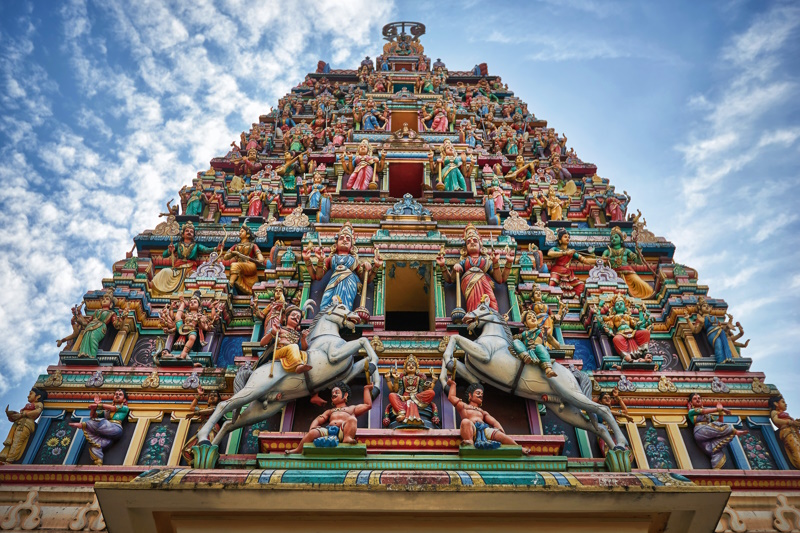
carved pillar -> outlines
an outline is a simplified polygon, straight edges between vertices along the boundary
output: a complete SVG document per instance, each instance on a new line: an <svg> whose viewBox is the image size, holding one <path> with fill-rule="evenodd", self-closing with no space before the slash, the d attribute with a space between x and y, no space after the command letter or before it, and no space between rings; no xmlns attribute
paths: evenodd
<svg viewBox="0 0 800 533"><path fill-rule="evenodd" d="M170 452L167 464L169 466L177 466L180 464L182 448L189 437L188 432L189 432L191 420L185 416L185 413L180 413L172 412L170 419L171 422L177 422L178 424L175 437Z"/></svg>
<svg viewBox="0 0 800 533"><path fill-rule="evenodd" d="M692 469L691 461L680 430L681 427L686 427L687 423L686 417L682 415L660 415L652 417L653 426L658 428L662 427L666 429L672 451L677 463L677 468L684 470Z"/></svg>
<svg viewBox="0 0 800 533"><path fill-rule="evenodd" d="M136 465L144 441L151 421L159 422L162 420L164 413L160 411L132 411L129 413L128 422L136 422L136 426L133 434L124 460L123 465L128 466Z"/></svg>
<svg viewBox="0 0 800 533"><path fill-rule="evenodd" d="M639 432L637 427L644 427L646 424L646 419L642 416L634 416L634 421L630 422L624 422L628 433L628 437L632 452L636 462L637 469L648 469L649 466Z"/></svg>

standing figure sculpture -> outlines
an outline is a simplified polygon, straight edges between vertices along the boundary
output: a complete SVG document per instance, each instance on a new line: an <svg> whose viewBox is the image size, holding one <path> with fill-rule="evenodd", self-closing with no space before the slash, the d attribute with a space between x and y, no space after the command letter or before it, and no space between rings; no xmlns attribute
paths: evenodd
<svg viewBox="0 0 800 533"><path fill-rule="evenodd" d="M584 282L576 277L570 265L573 259L577 260L582 263L594 265L596 260L582 255L574 249L569 248L570 239L570 235L568 231L564 229L559 229L557 235L557 246L548 250L547 257L555 260L554 264L549 268L550 272L550 286L560 286L565 297L570 298L580 297L584 290Z"/></svg>
<svg viewBox="0 0 800 533"><path fill-rule="evenodd" d="M347 189L362 190L366 190L370 188L371 184L375 182L375 174L383 171L385 162L386 150L381 150L380 158L372 157L372 147L366 138L360 142L356 155L351 156L346 148L342 160L343 169L350 174L346 184Z"/></svg>
<svg viewBox="0 0 800 533"><path fill-rule="evenodd" d="M450 140L446 139L442 145L440 150L439 165L439 175L436 187L438 190L453 191L466 191L467 189L465 178L465 174L469 175L471 173L472 163L471 157L463 154L457 154ZM434 164L434 153L429 151L428 156L430 167L433 168Z"/></svg>
<svg viewBox="0 0 800 533"><path fill-rule="evenodd" d="M699 296L697 304L697 315L695 321L691 320L690 316L687 316L687 321L691 328L692 333L697 334L704 330L709 344L714 351L714 356L717 363L731 362L734 357L734 352L729 342L730 327L729 323L712 314L713 309L704 296Z"/></svg>
<svg viewBox="0 0 800 533"><path fill-rule="evenodd" d="M514 259L514 251L507 249L505 253L506 262L502 270L499 266L500 251L494 249L490 257L483 252L479 233L472 224L468 224L464 231L465 249L462 253L463 259L454 265L452 271L446 266L444 256L440 254L436 260L445 282L452 283L455 277L455 272L461 274L460 288L466 300L466 308L467 312L474 310L484 299L488 299L488 304L493 310L498 310L498 306L494 291L494 281L501 284L506 282L510 274Z"/></svg>
<svg viewBox="0 0 800 533"><path fill-rule="evenodd" d="M645 299L649 298L653 295L653 291L649 284L642 279L634 270L632 265L642 265L643 263L639 253L632 251L624 247L625 236L621 229L616 225L611 232L609 245L602 255L609 265L612 268L624 279L628 287L628 291L630 295L636 298Z"/></svg>
<svg viewBox="0 0 800 533"><path fill-rule="evenodd" d="M184 216L200 216L202 215L206 198L200 186L191 189L187 186L184 186L179 192L179 194L184 203Z"/></svg>
<svg viewBox="0 0 800 533"><path fill-rule="evenodd" d="M86 421L69 423L70 426L83 430L85 438L89 444L89 453L95 465L102 466L104 458L104 451L122 436L123 431L122 424L127 418L129 414L129 408L127 404L127 393L121 389L117 389L114 394L112 404L103 404L98 394L94 398L94 403L89 406L90 412L90 419Z"/></svg>
<svg viewBox="0 0 800 533"><path fill-rule="evenodd" d="M371 382L364 386L363 404L348 406L347 404L351 391L349 385L339 380L334 385L330 395L333 407L314 419L307 434L302 438L297 447L285 452L287 454L301 453L305 444L321 439L318 443L324 447L335 447L338 443L351 444L356 444L357 418L372 409L372 397L371 392L374 386Z"/></svg>
<svg viewBox="0 0 800 533"><path fill-rule="evenodd" d="M186 418L204 423L214 411L220 400L219 392L215 391L210 391L206 397L206 408L199 408L199 402L205 395L202 386L198 386L197 393L190 406L190 413L186 414ZM181 453L187 463L192 464L193 456L192 448L197 444L197 433L187 440L182 449ZM219 426L217 423L211 433L211 438L213 438L219 430Z"/></svg>
<svg viewBox="0 0 800 533"><path fill-rule="evenodd" d="M247 219L242 224L239 231L240 243L236 244L223 254L222 260L233 260L230 264L230 275L229 282L241 294L252 294L252 288L258 278L258 265L265 265L265 260L257 244L253 242L254 237L253 232L247 225Z"/></svg>
<svg viewBox="0 0 800 533"><path fill-rule="evenodd" d="M115 328L120 328L127 313L127 304L119 311L115 311L114 306L113 289L108 289L104 293L101 299L101 307L93 313L91 317L87 315L75 315L75 319L83 328L84 333L78 349L78 357L84 357L95 358L98 352L100 343L105 337L107 330L107 325L110 321Z"/></svg>
<svg viewBox="0 0 800 533"><path fill-rule="evenodd" d="M368 274L367 283L374 278L376 272L384 263L376 251L374 262L374 267L367 261L359 261L357 253L353 250L355 238L352 225L347 221L336 236L336 241L334 248L328 256L324 258L321 248L315 247L313 251L317 264L312 263L311 249L303 249L302 256L312 280L318 281L324 277L326 271L333 270L322 297L320 308L325 308L333 302L334 297L338 297L348 310L353 310L360 284L359 273L363 277L365 270Z"/></svg>
<svg viewBox="0 0 800 533"><path fill-rule="evenodd" d="M514 338L513 345L519 356L526 364L538 364L549 379L558 376L552 368L551 358L548 348L560 348L560 343L554 334L556 323L560 323L566 314L568 308L558 299L559 308L557 313L554 317L548 306L544 301L541 288L537 284L533 290L531 307L522 313L521 320L526 329Z"/></svg>
<svg viewBox="0 0 800 533"><path fill-rule="evenodd" d="M721 469L727 460L723 450L736 436L743 435L746 431L736 429L731 425L721 421L722 416L732 413L718 402L714 408L704 408L701 394L695 393L690 395L688 406L688 419L693 428L693 435L698 446L710 457L712 469Z"/></svg>
<svg viewBox="0 0 800 533"><path fill-rule="evenodd" d="M387 406L383 421L383 426L389 426L393 417L396 422L402 424L424 426L426 421L420 416L420 410L428 410L432 412L428 418L432 424L438 426L439 421L437 405L433 402L435 394L434 387L437 377L432 371L430 379L423 373L419 372L418 362L415 356L409 354L404 364L403 373L398 375L396 368L391 370L388 376L387 384L391 392L389 396L389 406Z"/></svg>
<svg viewBox="0 0 800 533"><path fill-rule="evenodd" d="M37 388L32 388L27 397L27 403L19 412L11 411L6 407L5 412L7 419L12 425L7 437L3 443L4 447L0 453L0 464L17 462L22 456L26 448L31 435L35 434L36 426L36 421L43 411L43 402L47 396L45 391Z"/></svg>
<svg viewBox="0 0 800 533"><path fill-rule="evenodd" d="M486 411L481 408L484 395L484 387L479 383L472 383L467 390L467 403L457 397L455 380L448 379L447 383L449 387L448 400L455 408L462 420L460 425L461 445L471 445L480 449L497 449L501 444L512 445L518 445L515 441L505 433L501 424ZM530 449L522 446L522 453L526 455L530 454Z"/></svg>
<svg viewBox="0 0 800 533"><path fill-rule="evenodd" d="M569 200L560 198L558 194L556 186L551 184L549 187L547 195L540 195L542 204L547 209L548 221L559 221L566 220L564 209L569 206Z"/></svg>
<svg viewBox="0 0 800 533"><path fill-rule="evenodd" d="M190 352L199 339L201 348L207 344L204 338L204 332L211 331L219 319L220 307L216 306L212 307L210 314L204 313L202 304L200 291L195 291L187 303L182 295L178 302L174 302L163 310L159 317L163 330L167 333L176 333L178 336L173 345L175 347L183 347L178 359L187 359Z"/></svg>
<svg viewBox="0 0 800 533"><path fill-rule="evenodd" d="M772 422L778 429L778 435L781 441L786 456L794 468L800 469L800 430L800 420L793 419L788 413L786 402L782 396L774 396L769 398L770 418Z"/></svg>

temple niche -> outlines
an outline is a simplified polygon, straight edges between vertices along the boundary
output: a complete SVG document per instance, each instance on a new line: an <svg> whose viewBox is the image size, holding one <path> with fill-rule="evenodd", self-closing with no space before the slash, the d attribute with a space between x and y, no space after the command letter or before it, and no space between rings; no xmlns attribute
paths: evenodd
<svg viewBox="0 0 800 533"><path fill-rule="evenodd" d="M202 517L205 527L238 531L269 523L298 527L335 509L343 524L401 526L390 519L404 505L436 528L491 527L500 522L554 524L564 530L590 529L600 518L611 527L635 523L629 530L734 531L798 528L800 444L796 423L776 388L751 367L744 327L698 279L698 271L674 261L675 246L651 232L631 197L568 145L566 132L543 118L483 62L467 69L426 56L420 22L386 24L383 48L350 69L320 61L270 112L258 117L184 186L157 222L134 238L134 248L64 317L60 356L6 415L13 426L0 459L0 528L40 520L43 529L142 531L192 530ZM286 493L307 492L301 508ZM131 526L133 513L155 519ZM401 488L406 499L400 507L392 491ZM249 488L262 488L257 506Z"/></svg>

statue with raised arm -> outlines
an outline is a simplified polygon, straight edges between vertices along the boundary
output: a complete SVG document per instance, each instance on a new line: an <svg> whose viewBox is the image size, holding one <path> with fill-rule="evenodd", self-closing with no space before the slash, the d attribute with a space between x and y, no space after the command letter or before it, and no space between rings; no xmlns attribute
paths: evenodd
<svg viewBox="0 0 800 533"><path fill-rule="evenodd" d="M311 425L307 434L302 438L297 447L285 452L287 454L302 453L304 445L313 441L315 446L322 447L336 447L339 443L350 444L356 444L357 418L372 409L372 397L371 392L374 386L372 383L365 384L362 404L349 406L347 404L351 391L350 387L341 380L334 384L331 394L332 408L315 418Z"/></svg>
<svg viewBox="0 0 800 533"><path fill-rule="evenodd" d="M102 466L104 458L104 451L122 436L123 431L122 424L128 417L130 411L127 402L127 393L122 389L117 389L114 394L112 403L102 403L99 395L95 395L93 403L89 405L90 413L90 419L86 421L69 423L69 426L83 430L85 438L89 445L89 453L95 465Z"/></svg>
<svg viewBox="0 0 800 533"><path fill-rule="evenodd" d="M698 393L692 393L689 398L687 418L693 427L693 435L698 446L710 457L712 469L721 469L727 460L723 450L736 436L743 435L746 431L735 429L733 425L722 421L722 416L731 414L730 410L724 408L720 402L714 408L704 408L702 396Z"/></svg>
<svg viewBox="0 0 800 533"><path fill-rule="evenodd" d="M584 290L584 282L576 277L573 270L570 265L573 259L585 264L595 265L595 259L585 256L573 249L569 247L571 237L568 231L562 228L557 231L557 245L549 250L546 257L556 260L550 268L550 279L549 284L552 286L560 286L565 297L569 298L580 297Z"/></svg>
<svg viewBox="0 0 800 533"><path fill-rule="evenodd" d="M593 306L594 319L599 329L611 338L615 349L625 362L641 361L646 362L652 362L652 356L649 351L650 331L652 327L653 321L649 313L643 304L636 304L624 295L617 294L609 302L603 301L601 307Z"/></svg>
<svg viewBox="0 0 800 533"><path fill-rule="evenodd" d="M704 296L699 296L697 304L697 310L696 317L694 321L687 315L687 321L691 329L692 333L697 334L704 330L709 345L713 348L715 358L717 363L722 363L731 361L734 357L733 350L730 345L731 323L732 319L727 321L713 314L713 308ZM740 331L741 334L737 334L736 340L744 333ZM738 326L741 331L741 325Z"/></svg>
<svg viewBox="0 0 800 533"><path fill-rule="evenodd" d="M120 310L115 310L115 301L113 295L113 289L109 289L104 292L100 302L101 307L95 311L91 316L78 314L74 315L75 319L83 329L84 333L78 349L78 357L83 357L96 358L100 343L106 335L107 330L107 326L110 322L117 329L121 327L125 314L127 314L127 305Z"/></svg>
<svg viewBox="0 0 800 533"><path fill-rule="evenodd" d="M0 464L16 462L21 459L31 435L35 434L36 426L36 421L43 411L43 402L47 396L45 391L34 387L28 394L27 403L19 412L10 410L6 407L5 412L7 419L12 425L7 437L3 443L4 447L0 453Z"/></svg>
<svg viewBox="0 0 800 533"><path fill-rule="evenodd" d="M620 228L617 226L612 229L609 244L607 248L602 255L604 259L625 281L628 287L628 291L630 295L636 298L647 299L653 295L653 291L649 284L640 277L634 270L633 265L642 265L643 261L640 254L629 249L624 246L625 235Z"/></svg>
<svg viewBox="0 0 800 533"><path fill-rule="evenodd" d="M187 359L190 352L199 339L201 347L207 344L204 338L204 333L212 330L214 326L220 317L220 304L212 307L210 313L205 312L202 304L200 291L195 291L187 302L182 295L179 300L164 308L160 315L160 322L164 331L168 333L176 333L177 337L173 345L176 348L182 346L182 350L178 358Z"/></svg>
<svg viewBox="0 0 800 533"><path fill-rule="evenodd" d="M429 410L428 420L434 425L439 425L438 407L433 402L435 394L434 388L437 378L433 372L429 379L424 372L419 372L418 359L413 355L409 355L406 359L402 373L398 374L396 368L389 371L387 382L390 392L389 397L389 404L384 414L383 425L388 427L393 418L399 424L425 426L425 421L421 416L420 410Z"/></svg>
<svg viewBox="0 0 800 533"><path fill-rule="evenodd" d="M562 321L567 311L567 307L558 299L559 308L557 313L553 315L548 305L544 302L541 288L537 284L533 289L531 306L522 313L521 320L526 329L514 338L513 345L521 359L527 364L537 364L544 370L546 377L553 378L557 376L556 372L552 369L552 365L549 348L561 348L560 343L554 334L555 326Z"/></svg>
<svg viewBox="0 0 800 533"><path fill-rule="evenodd" d="M233 246L222 255L222 260L233 260L230 264L230 283L241 294L252 294L252 288L258 278L258 265L266 265L265 259L257 244L253 242L254 236L253 232L247 225L247 219L242 224L239 231L240 242Z"/></svg>

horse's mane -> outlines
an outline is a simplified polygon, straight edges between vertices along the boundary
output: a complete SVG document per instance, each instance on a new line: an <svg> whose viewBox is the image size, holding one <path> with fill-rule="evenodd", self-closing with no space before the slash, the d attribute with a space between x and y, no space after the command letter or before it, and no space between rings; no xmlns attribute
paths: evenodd
<svg viewBox="0 0 800 533"><path fill-rule="evenodd" d="M309 327L310 330L313 331L319 321L323 316L327 315L329 311L336 307L337 303L333 303L317 312L312 321Z"/></svg>
<svg viewBox="0 0 800 533"><path fill-rule="evenodd" d="M507 322L499 312L494 310L490 307L487 307L492 314L493 318L495 322L502 325L502 329L503 335L507 343L508 347L510 353L516 357L520 356L514 347L513 342L513 335Z"/></svg>

